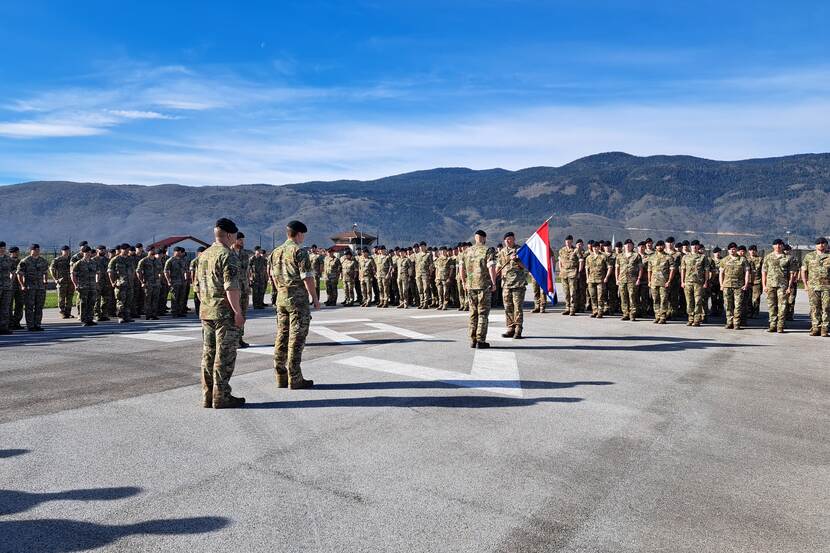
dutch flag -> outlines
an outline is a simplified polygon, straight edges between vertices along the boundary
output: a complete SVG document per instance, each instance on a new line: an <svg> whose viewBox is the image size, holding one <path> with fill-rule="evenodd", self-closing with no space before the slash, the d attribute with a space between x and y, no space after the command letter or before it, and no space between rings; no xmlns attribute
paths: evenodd
<svg viewBox="0 0 830 553"><path fill-rule="evenodd" d="M522 263L529 271L542 290L549 298L554 305L556 304L555 283L556 278L550 249L548 218L517 252L517 256Z"/></svg>

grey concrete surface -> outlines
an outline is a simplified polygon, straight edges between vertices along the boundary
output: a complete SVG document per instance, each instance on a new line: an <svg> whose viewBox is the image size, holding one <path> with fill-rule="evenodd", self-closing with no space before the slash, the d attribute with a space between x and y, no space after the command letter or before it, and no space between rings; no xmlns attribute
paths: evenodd
<svg viewBox="0 0 830 553"><path fill-rule="evenodd" d="M784 335L764 333L762 319L745 331L727 331L718 320L702 328L559 315L558 311L526 317L526 341L499 340L504 314L492 313L492 352L469 349L463 315L455 311L337 308L315 313L303 370L319 387L295 392L276 389L270 364L275 322L270 311L253 312L245 334L254 347L239 353L233 391L249 400L245 409L216 411L198 407L199 326L194 318L122 326L107 323L89 330L47 314L45 334L20 332L0 339L0 551L305 551L803 552L830 551L830 339L807 337L803 301L794 330Z"/></svg>

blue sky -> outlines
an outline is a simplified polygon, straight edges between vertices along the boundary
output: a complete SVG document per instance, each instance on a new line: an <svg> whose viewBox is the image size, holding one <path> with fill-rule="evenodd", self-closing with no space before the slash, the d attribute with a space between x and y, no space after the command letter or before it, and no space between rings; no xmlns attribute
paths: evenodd
<svg viewBox="0 0 830 553"><path fill-rule="evenodd" d="M0 3L0 160L0 184L43 179L117 183L210 185L261 182L280 184L318 179L370 178L441 166L517 169L536 165L559 165L595 152L620 150L639 155L687 154L728 160L830 150L830 2L593 1L432 1L172 2L11 0Z"/></svg>

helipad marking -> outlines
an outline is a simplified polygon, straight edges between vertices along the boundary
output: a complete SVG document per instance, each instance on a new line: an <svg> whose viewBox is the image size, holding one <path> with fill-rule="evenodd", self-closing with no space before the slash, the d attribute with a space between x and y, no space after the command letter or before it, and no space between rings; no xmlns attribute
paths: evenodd
<svg viewBox="0 0 830 553"><path fill-rule="evenodd" d="M413 315L409 317L416 319L435 319L439 318L462 317L469 317L469 313L446 313L442 314L422 315Z"/></svg>
<svg viewBox="0 0 830 553"><path fill-rule="evenodd" d="M342 319L320 320L312 320L311 326L321 325L325 326L333 324L353 323L360 322L369 322L373 319L365 318L355 318L353 319Z"/></svg>
<svg viewBox="0 0 830 553"><path fill-rule="evenodd" d="M366 324L379 330L400 335L409 338L419 340L424 340L426 341L435 339L435 337L407 329L383 323L368 323Z"/></svg>
<svg viewBox="0 0 830 553"><path fill-rule="evenodd" d="M311 331L332 341L342 344L357 344L362 343L362 341L349 335L321 325L317 326L310 326Z"/></svg>
<svg viewBox="0 0 830 553"><path fill-rule="evenodd" d="M519 397L524 397L515 354L511 352L494 352L483 350L476 350L471 373L467 374L424 366L361 356L352 357L336 360L334 363L424 380L438 381L457 386L475 389L489 393Z"/></svg>
<svg viewBox="0 0 830 553"><path fill-rule="evenodd" d="M155 332L147 332L143 333L121 333L120 336L143 340L169 343L193 340L196 339L193 337L179 336Z"/></svg>

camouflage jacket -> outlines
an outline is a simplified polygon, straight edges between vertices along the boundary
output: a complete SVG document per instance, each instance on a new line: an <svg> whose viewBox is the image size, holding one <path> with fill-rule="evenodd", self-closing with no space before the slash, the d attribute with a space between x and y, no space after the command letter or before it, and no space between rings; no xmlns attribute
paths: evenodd
<svg viewBox="0 0 830 553"><path fill-rule="evenodd" d="M390 272L392 268L392 258L388 255L378 254L374 260L376 267L376 274L378 278L384 278L388 277Z"/></svg>
<svg viewBox="0 0 830 553"><path fill-rule="evenodd" d="M137 267L137 271L144 284L148 287L158 287L160 275L157 260L153 259L148 256L140 260Z"/></svg>
<svg viewBox="0 0 830 553"><path fill-rule="evenodd" d="M12 274L14 270L14 264L12 258L6 254L0 255L0 290L12 290L12 280L13 278Z"/></svg>
<svg viewBox="0 0 830 553"><path fill-rule="evenodd" d="M567 246L563 246L558 253L560 275L564 278L575 278L579 269L580 257L577 248L568 248Z"/></svg>
<svg viewBox="0 0 830 553"><path fill-rule="evenodd" d="M71 261L70 257L62 256L54 258L50 266L49 270L53 279L59 284L68 282L70 280L71 266L73 262Z"/></svg>
<svg viewBox="0 0 830 553"><path fill-rule="evenodd" d="M71 273L77 283L77 290L97 290L98 265L97 261L93 258L86 260L82 258L78 261L72 264Z"/></svg>
<svg viewBox="0 0 830 553"><path fill-rule="evenodd" d="M129 284L130 280L129 274L131 269L131 265L128 259L124 256L116 255L108 262L108 273L117 286L125 286Z"/></svg>
<svg viewBox="0 0 830 553"><path fill-rule="evenodd" d="M416 277L427 276L434 269L434 264L431 252L427 251L428 252L419 252L415 254L414 264Z"/></svg>
<svg viewBox="0 0 830 553"><path fill-rule="evenodd" d="M11 264L12 280L12 290L20 290L20 285L16 276L17 269L21 260L20 257L16 258L9 256Z"/></svg>
<svg viewBox="0 0 830 553"><path fill-rule="evenodd" d="M233 312L226 296L227 290L240 290L240 280L242 275L238 257L234 254L232 250L220 243L214 243L200 255L198 266L198 292L201 303L199 317L203 320L219 320L233 317Z"/></svg>
<svg viewBox="0 0 830 553"><path fill-rule="evenodd" d="M757 255L753 257L751 256L747 258L751 271L751 282L756 286L761 286L762 282L761 274L762 272L763 258Z"/></svg>
<svg viewBox="0 0 830 553"><path fill-rule="evenodd" d="M327 256L324 261L324 266L323 273L326 279L330 281L335 281L339 280L342 269L342 262L335 256L331 257Z"/></svg>
<svg viewBox="0 0 830 553"><path fill-rule="evenodd" d="M649 287L656 287L663 286L669 282L671 271L675 266L675 258L670 254L663 252L656 251L648 257L649 283Z"/></svg>
<svg viewBox="0 0 830 553"><path fill-rule="evenodd" d="M398 270L398 280L408 280L413 274L414 268L413 263L411 258L407 257L403 257L399 259Z"/></svg>
<svg viewBox="0 0 830 553"><path fill-rule="evenodd" d="M748 261L744 257L728 255L721 260L719 269L723 276L723 288L742 288L745 283L745 274L749 269Z"/></svg>
<svg viewBox="0 0 830 553"><path fill-rule="evenodd" d="M324 263L326 256L319 254L315 253L313 254L309 254L309 261L311 265L313 271L316 277L321 277L324 269Z"/></svg>
<svg viewBox="0 0 830 553"><path fill-rule="evenodd" d="M766 283L768 288L788 288L791 281L792 276L791 272L792 260L790 255L783 253L779 254L772 252L765 256L762 266L762 273L766 275Z"/></svg>
<svg viewBox="0 0 830 553"><path fill-rule="evenodd" d="M807 281L811 290L826 291L830 290L830 253L820 253L817 251L812 251L805 255L802 264L802 270L806 271L807 275Z"/></svg>
<svg viewBox="0 0 830 553"><path fill-rule="evenodd" d="M631 254L623 253L617 257L617 267L619 267L619 272L618 283L635 283L643 266L643 260L639 253L635 252L631 252Z"/></svg>
<svg viewBox="0 0 830 553"><path fill-rule="evenodd" d="M361 280L371 279L375 273L375 264L373 259L369 256L360 256L358 260L359 276Z"/></svg>
<svg viewBox="0 0 830 553"><path fill-rule="evenodd" d="M253 254L249 261L251 279L252 283L262 284L266 284L268 280L268 259L263 255L258 256Z"/></svg>
<svg viewBox="0 0 830 553"><path fill-rule="evenodd" d="M283 244L275 249L271 255L272 276L278 286L278 306L287 307L296 302L308 301L308 293L305 288L304 279L316 277L308 252L302 248L291 239L287 239Z"/></svg>
<svg viewBox="0 0 830 553"><path fill-rule="evenodd" d="M434 260L435 280L437 282L447 282L450 278L450 269L449 258L440 256Z"/></svg>
<svg viewBox="0 0 830 553"><path fill-rule="evenodd" d="M240 289L243 294L250 292L250 262L252 251L242 248L244 249L238 250L232 249L239 259L240 267Z"/></svg>
<svg viewBox="0 0 830 553"><path fill-rule="evenodd" d="M497 264L501 269L502 283L503 288L510 289L525 288L527 285L527 278L528 272L518 259L511 259L519 249L515 247L504 247L499 254Z"/></svg>
<svg viewBox="0 0 830 553"><path fill-rule="evenodd" d="M357 278L358 264L356 260L352 257L351 259L347 257L342 260L341 265L341 270L342 278L346 281L352 281Z"/></svg>
<svg viewBox="0 0 830 553"><path fill-rule="evenodd" d="M702 254L692 252L682 257L682 268L686 284L705 284L707 281L707 273L710 269L709 262L709 258Z"/></svg>
<svg viewBox="0 0 830 553"><path fill-rule="evenodd" d="M185 259L173 256L166 260L164 267L164 272L166 276L168 276L171 285L176 286L183 285L185 282L185 273L187 270Z"/></svg>
<svg viewBox="0 0 830 553"><path fill-rule="evenodd" d="M465 252L463 261L466 280L466 288L470 290L482 290L489 289L493 284L489 271L490 266L495 268L496 264L495 255L495 250L484 245L480 245L476 244L468 248Z"/></svg>
<svg viewBox="0 0 830 553"><path fill-rule="evenodd" d="M44 258L40 256L36 258L30 255L22 259L19 264L17 270L17 274L23 276L26 289L45 289L44 277L47 275L48 265Z"/></svg>
<svg viewBox="0 0 830 553"><path fill-rule="evenodd" d="M602 283L607 273L608 268L607 257L605 253L599 253L593 252L588 255L585 261L585 266L587 282L592 283Z"/></svg>

